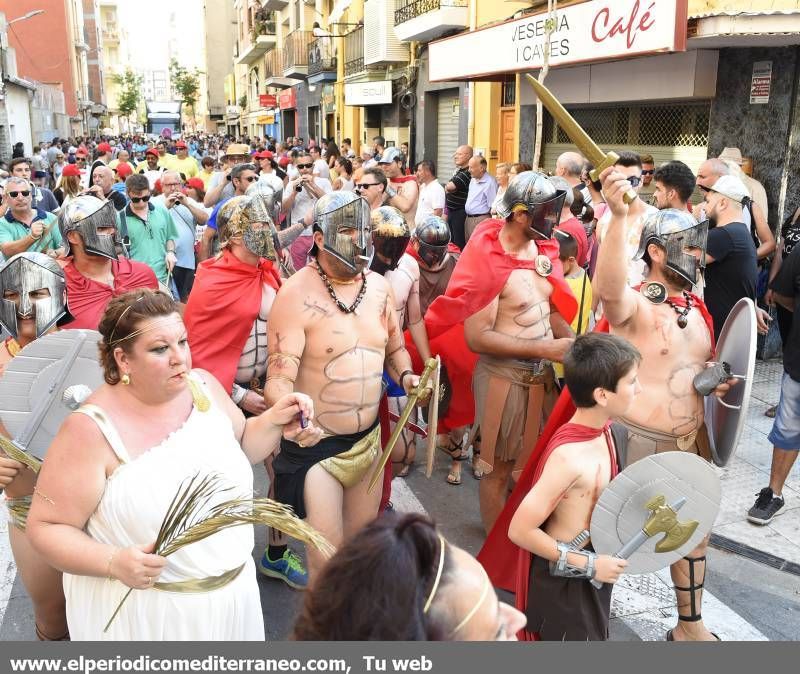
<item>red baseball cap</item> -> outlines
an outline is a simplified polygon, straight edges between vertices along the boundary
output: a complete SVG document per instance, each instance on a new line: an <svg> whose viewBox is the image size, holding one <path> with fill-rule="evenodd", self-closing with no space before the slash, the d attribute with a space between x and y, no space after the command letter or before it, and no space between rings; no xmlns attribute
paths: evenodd
<svg viewBox="0 0 800 674"><path fill-rule="evenodd" d="M119 177L125 178L133 173L131 166L127 163L121 163L114 169Z"/></svg>
<svg viewBox="0 0 800 674"><path fill-rule="evenodd" d="M179 140L175 145L176 149L188 149L188 146L185 141L181 140Z"/></svg>
<svg viewBox="0 0 800 674"><path fill-rule="evenodd" d="M79 148L76 152L76 157L85 157L89 154L87 150L83 148Z"/></svg>
<svg viewBox="0 0 800 674"><path fill-rule="evenodd" d="M284 157L279 158L278 163L281 168L285 168L286 167L291 163L291 159L288 157L284 156Z"/></svg>
<svg viewBox="0 0 800 674"><path fill-rule="evenodd" d="M156 148L150 148L146 150L145 155L145 156L149 154L154 156L159 158L159 154Z"/></svg>
<svg viewBox="0 0 800 674"><path fill-rule="evenodd" d="M273 153L267 150L262 150L264 151L259 152L254 155L256 159L273 159L274 157Z"/></svg>
<svg viewBox="0 0 800 674"><path fill-rule="evenodd" d="M77 165L73 164L67 164L62 171L62 177L69 177L71 176L78 177L81 175L80 170Z"/></svg>
<svg viewBox="0 0 800 674"><path fill-rule="evenodd" d="M205 186L201 178L194 177L187 180L185 184L186 188L193 188L199 190L205 190Z"/></svg>
<svg viewBox="0 0 800 674"><path fill-rule="evenodd" d="M106 143L107 142L103 142L97 145L97 151L103 153L108 153L112 152L112 148L111 148L110 144Z"/></svg>

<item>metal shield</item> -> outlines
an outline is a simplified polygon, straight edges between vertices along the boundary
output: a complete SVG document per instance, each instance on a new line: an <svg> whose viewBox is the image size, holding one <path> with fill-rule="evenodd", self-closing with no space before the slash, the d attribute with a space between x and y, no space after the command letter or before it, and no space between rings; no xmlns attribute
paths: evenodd
<svg viewBox="0 0 800 674"><path fill-rule="evenodd" d="M17 445L40 460L44 458L48 448L64 420L72 412L69 397L81 384L94 392L103 382L103 374L98 361L98 344L101 338L99 332L88 330L63 330L42 337L29 344L10 360L0 381L0 419Z"/></svg>
<svg viewBox="0 0 800 674"><path fill-rule="evenodd" d="M748 298L740 299L730 313L724 325L717 344L715 361L729 363L732 375L740 379L721 400L712 394L705 398L705 423L707 428L713 461L717 466L725 466L734 454L743 429L749 405L755 365L757 342L757 323L754 302Z"/></svg>
<svg viewBox="0 0 800 674"><path fill-rule="evenodd" d="M619 474L602 492L592 514L590 529L592 546L598 554L613 555L641 531L650 514L646 504L656 496L663 495L669 504L684 496L688 502L677 512L679 522L696 521L700 523L685 543L671 552L655 552L655 548L663 533L647 539L639 549L630 556L626 573L635 574L649 573L665 568L691 551L711 530L719 509L721 494L720 482L715 468L699 456L675 451L650 456L636 462Z"/></svg>

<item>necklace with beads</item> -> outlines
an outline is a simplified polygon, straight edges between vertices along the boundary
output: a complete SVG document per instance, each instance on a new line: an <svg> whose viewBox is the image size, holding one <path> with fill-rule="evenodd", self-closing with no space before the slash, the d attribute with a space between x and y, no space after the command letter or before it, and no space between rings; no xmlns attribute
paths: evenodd
<svg viewBox="0 0 800 674"><path fill-rule="evenodd" d="M319 264L313 266L315 266L319 275L326 287L334 303L343 313L347 314L354 313L358 316L357 308L361 302L366 292L367 286L366 273L362 270L361 274L362 284L358 294L353 302L349 307L338 298L331 282L328 277Z"/></svg>
<svg viewBox="0 0 800 674"><path fill-rule="evenodd" d="M688 315L694 305L692 298L686 291L683 291L683 295L686 302L686 307L681 307L667 298L664 302L669 305L678 315L677 323L679 328L684 329L688 326Z"/></svg>

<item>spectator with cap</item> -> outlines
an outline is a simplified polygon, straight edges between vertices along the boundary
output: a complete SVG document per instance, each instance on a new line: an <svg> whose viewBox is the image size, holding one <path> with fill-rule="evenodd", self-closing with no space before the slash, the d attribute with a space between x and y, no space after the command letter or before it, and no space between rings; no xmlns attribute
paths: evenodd
<svg viewBox="0 0 800 674"><path fill-rule="evenodd" d="M404 176L403 171L403 165L404 157L398 148L392 147L384 149L378 162L378 166L389 180L385 192L385 199L384 203L397 209L402 213L412 233L416 227L415 218L419 193L419 186L415 176Z"/></svg>
<svg viewBox="0 0 800 674"><path fill-rule="evenodd" d="M721 176L711 187L705 189L704 208L711 228L708 235L705 259L706 268L704 300L713 318L715 337L719 338L723 325L734 305L744 296L756 301L757 266L756 253L748 228L742 221L742 201L750 196L741 180L733 176Z"/></svg>
<svg viewBox="0 0 800 674"><path fill-rule="evenodd" d="M235 190L232 184L231 172L235 166L249 162L250 158L250 147L243 143L231 143L227 147L222 157L223 170L215 173L209 183L204 202L204 207L213 208L220 202L234 196Z"/></svg>
<svg viewBox="0 0 800 674"><path fill-rule="evenodd" d="M116 158L109 163L109 167L114 170L121 164L127 164L130 168L132 173L134 172L135 166L130 160L130 154L128 150L123 148L118 151Z"/></svg>
<svg viewBox="0 0 800 674"><path fill-rule="evenodd" d="M126 178L134 173L129 163L124 163L117 166L114 170L115 182L112 187L112 190L121 194L127 201L125 184Z"/></svg>
<svg viewBox="0 0 800 674"><path fill-rule="evenodd" d="M75 162L81 172L81 181L84 189L88 189L89 185L89 170L87 166L88 162L88 151L83 147L79 146L76 150L75 155Z"/></svg>
<svg viewBox="0 0 800 674"><path fill-rule="evenodd" d="M159 166L159 158L158 151L154 148L149 148L145 153L145 161L138 165L136 173L141 174L146 176L151 190L155 189L156 180L159 180L164 169Z"/></svg>
<svg viewBox="0 0 800 674"><path fill-rule="evenodd" d="M101 166L107 166L113 160L113 151L111 145L106 142L102 142L97 145L96 150L97 156L94 162L93 162L89 171L89 184L94 186L94 175L95 169Z"/></svg>
<svg viewBox="0 0 800 674"><path fill-rule="evenodd" d="M197 162L194 158L190 157L188 153L188 146L185 141L180 140L175 143L176 156L172 159L168 168L182 174L185 180L199 175L199 170Z"/></svg>
<svg viewBox="0 0 800 674"><path fill-rule="evenodd" d="M76 164L66 164L61 173L58 185L54 191L54 195L62 209L67 204L73 199L81 195L83 191L83 187L81 183L81 175L80 170Z"/></svg>

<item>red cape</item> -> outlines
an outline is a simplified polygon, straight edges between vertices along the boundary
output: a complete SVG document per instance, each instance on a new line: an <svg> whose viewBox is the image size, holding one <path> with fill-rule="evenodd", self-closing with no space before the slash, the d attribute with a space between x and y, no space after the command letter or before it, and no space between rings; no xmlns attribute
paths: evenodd
<svg viewBox="0 0 800 674"><path fill-rule="evenodd" d="M61 326L65 329L86 329L97 330L102 316L109 301L114 297L139 288L158 289L158 282L154 272L148 265L122 257L111 262L114 281L114 287L95 281L84 276L78 271L70 257L64 269L66 281L68 311L74 320Z"/></svg>
<svg viewBox="0 0 800 674"><path fill-rule="evenodd" d="M279 274L271 261L262 258L258 266L243 263L225 248L219 257L207 259L199 265L193 287L184 314L184 319L190 343L193 366L208 370L217 378L226 391L231 391L237 366L244 346L261 306L263 284L267 284L277 291L280 286Z"/></svg>
<svg viewBox="0 0 800 674"><path fill-rule="evenodd" d="M464 335L463 323L466 319L484 308L500 294L511 273L518 269L535 269L535 260L522 260L505 252L498 237L505 221L488 218L478 226L461 254L444 295L435 299L426 312L425 321L432 353L439 354L447 368L453 394L447 415L439 421L444 430L471 424L474 420L474 399L472 393L472 375L478 356L468 348ZM550 301L567 322L571 322L577 311L577 302L564 278L559 256L559 246L556 240L536 241L540 254L548 256L552 263L552 272L547 278L553 289ZM421 362L416 356L415 367ZM416 351L410 349L413 359Z"/></svg>

